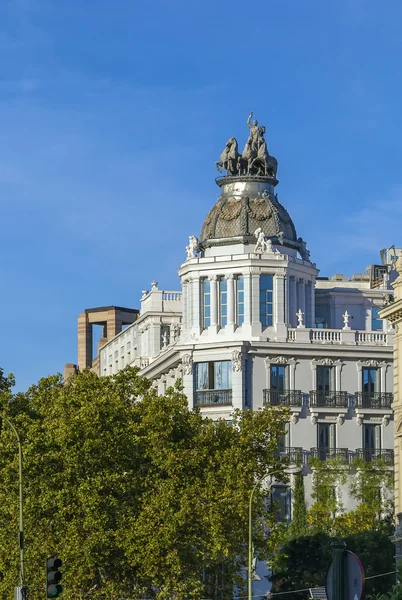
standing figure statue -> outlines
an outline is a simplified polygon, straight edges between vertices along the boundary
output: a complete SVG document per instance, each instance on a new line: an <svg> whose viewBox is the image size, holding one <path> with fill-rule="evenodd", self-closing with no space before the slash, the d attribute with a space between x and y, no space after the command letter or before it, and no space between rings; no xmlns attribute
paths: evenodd
<svg viewBox="0 0 402 600"><path fill-rule="evenodd" d="M254 120L251 124L251 120L253 116L253 112L250 112L249 116L247 120L247 126L249 127L250 131L249 139L251 140L251 145L252 149L256 154L258 153L259 143L260 140L264 135L266 131L266 126L259 126L257 120Z"/></svg>
<svg viewBox="0 0 402 600"><path fill-rule="evenodd" d="M262 254L268 250L268 244L265 238L265 235L261 227L260 227L255 230L254 235L257 241L257 242L254 249L254 253L257 254ZM272 249L272 243L271 245L271 251Z"/></svg>
<svg viewBox="0 0 402 600"><path fill-rule="evenodd" d="M189 244L190 245L186 246L187 259L194 258L194 257L197 253L199 250L199 243L198 238L190 234L189 239Z"/></svg>

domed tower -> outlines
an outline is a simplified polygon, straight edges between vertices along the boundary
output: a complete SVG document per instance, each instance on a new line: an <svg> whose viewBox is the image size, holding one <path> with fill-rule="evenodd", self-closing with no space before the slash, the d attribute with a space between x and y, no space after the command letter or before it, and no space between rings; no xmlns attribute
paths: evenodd
<svg viewBox="0 0 402 600"><path fill-rule="evenodd" d="M312 327L315 323L314 287L317 271L303 240L297 237L295 226L289 214L279 201L275 189L277 185L277 160L268 153L265 137L266 127L252 121L252 112L247 121L249 133L243 152L239 153L237 140L233 136L228 140L216 166L223 175L215 180L221 192L216 203L208 213L202 226L200 237L190 236L186 260L179 270L183 288L183 323L182 340L186 343L207 343L234 340L287 341L287 327Z"/></svg>

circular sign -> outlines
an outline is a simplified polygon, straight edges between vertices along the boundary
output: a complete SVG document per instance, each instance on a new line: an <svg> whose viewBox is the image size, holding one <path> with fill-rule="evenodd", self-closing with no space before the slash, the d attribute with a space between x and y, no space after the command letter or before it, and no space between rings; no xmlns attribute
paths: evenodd
<svg viewBox="0 0 402 600"><path fill-rule="evenodd" d="M358 556L351 551L345 550L343 556L343 585L344 583L343 596L344 600L361 600L364 589L364 568ZM327 571L326 582L326 594L328 600L334 600L332 587L333 585L333 562L332 560Z"/></svg>

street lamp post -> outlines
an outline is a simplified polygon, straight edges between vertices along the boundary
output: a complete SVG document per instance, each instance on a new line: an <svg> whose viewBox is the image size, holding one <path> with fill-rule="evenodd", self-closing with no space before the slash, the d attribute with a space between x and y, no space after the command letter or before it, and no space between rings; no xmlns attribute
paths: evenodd
<svg viewBox="0 0 402 600"><path fill-rule="evenodd" d="M252 600L252 553L253 555L252 548L252 502L255 490L262 482L262 481L268 477L281 473L283 471L277 470L267 473L257 480L251 492L249 500L249 521L248 544L248 600Z"/></svg>
<svg viewBox="0 0 402 600"><path fill-rule="evenodd" d="M23 516L23 488L22 465L23 460L21 440L15 427L11 421L5 415L0 415L0 431L1 429L1 419L3 419L11 428L17 440L19 457L19 534L18 539L19 543L20 565L20 578L21 586L25 586L24 565L24 532L23 523L24 525Z"/></svg>

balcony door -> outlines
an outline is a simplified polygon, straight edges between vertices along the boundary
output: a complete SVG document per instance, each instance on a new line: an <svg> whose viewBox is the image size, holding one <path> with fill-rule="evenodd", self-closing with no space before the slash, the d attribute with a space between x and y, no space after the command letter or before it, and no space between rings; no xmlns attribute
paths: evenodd
<svg viewBox="0 0 402 600"><path fill-rule="evenodd" d="M362 368L362 389L363 393L369 397L373 397L380 392L380 374L379 369L375 368Z"/></svg>
<svg viewBox="0 0 402 600"><path fill-rule="evenodd" d="M331 393L335 392L335 368L326 366L317 366L317 406L327 406L327 400L331 397Z"/></svg>
<svg viewBox="0 0 402 600"><path fill-rule="evenodd" d="M336 428L335 423L318 423L318 457L322 460L333 457L335 455L336 443Z"/></svg>
<svg viewBox="0 0 402 600"><path fill-rule="evenodd" d="M283 403L283 399L288 395L285 393L289 391L289 369L288 365L279 365L271 364L270 369L270 385L271 401L276 404L280 404Z"/></svg>
<svg viewBox="0 0 402 600"><path fill-rule="evenodd" d="M381 447L381 426L372 424L363 424L363 451L365 460L370 461L380 455Z"/></svg>

